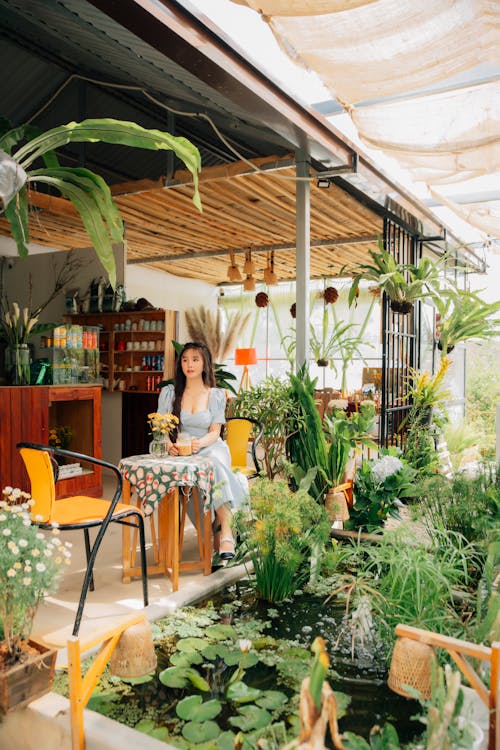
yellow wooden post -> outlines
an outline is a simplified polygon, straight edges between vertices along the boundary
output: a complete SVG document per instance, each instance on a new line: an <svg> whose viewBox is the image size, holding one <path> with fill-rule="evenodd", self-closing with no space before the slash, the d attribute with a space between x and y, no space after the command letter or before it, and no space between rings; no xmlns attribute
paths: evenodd
<svg viewBox="0 0 500 750"><path fill-rule="evenodd" d="M83 713L94 688L118 642L122 633L129 627L145 620L144 615L137 615L94 637L85 643L81 643L79 637L71 636L67 642L69 685L71 733L71 750L85 750L85 744ZM90 668L83 678L81 670L81 654L101 644Z"/></svg>

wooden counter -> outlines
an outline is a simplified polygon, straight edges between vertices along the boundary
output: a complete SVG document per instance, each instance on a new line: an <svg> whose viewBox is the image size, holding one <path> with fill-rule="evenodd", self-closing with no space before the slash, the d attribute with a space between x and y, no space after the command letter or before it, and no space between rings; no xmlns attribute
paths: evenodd
<svg viewBox="0 0 500 750"><path fill-rule="evenodd" d="M29 481L16 445L20 440L48 445L49 428L57 426L67 426L71 428L73 436L68 449L101 458L101 386L84 385L21 386L0 387L0 487L10 486L29 491ZM102 493L102 476L100 467L84 467L84 473L57 482L57 498L80 493L99 497Z"/></svg>

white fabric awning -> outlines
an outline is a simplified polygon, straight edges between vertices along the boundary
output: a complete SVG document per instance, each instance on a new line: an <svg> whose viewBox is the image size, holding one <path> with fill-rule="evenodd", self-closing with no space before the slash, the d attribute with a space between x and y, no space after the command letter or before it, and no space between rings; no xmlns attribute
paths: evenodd
<svg viewBox="0 0 500 750"><path fill-rule="evenodd" d="M316 73L330 92L337 108L339 104L349 113L363 142L393 158L417 180L425 183L435 199L487 234L500 238L500 2L496 0L233 0L258 11L269 25L282 49L296 62ZM485 190L478 190L478 178L497 176L496 193L485 200ZM451 186L460 183L461 203L450 200Z"/></svg>

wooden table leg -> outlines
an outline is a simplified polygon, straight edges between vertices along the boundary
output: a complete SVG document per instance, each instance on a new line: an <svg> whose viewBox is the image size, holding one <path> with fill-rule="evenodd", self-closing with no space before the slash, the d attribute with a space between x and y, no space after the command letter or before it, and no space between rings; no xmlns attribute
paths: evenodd
<svg viewBox="0 0 500 750"><path fill-rule="evenodd" d="M176 489L172 494L171 506L172 532L173 532L171 536L172 586L174 592L178 590L179 582L179 510L179 491L177 487Z"/></svg>
<svg viewBox="0 0 500 750"><path fill-rule="evenodd" d="M131 583L130 571L131 569L131 535L133 531L128 525L122 525L122 583ZM121 502L124 504L130 504L131 500L131 491L130 482L123 478L122 497Z"/></svg>
<svg viewBox="0 0 500 750"><path fill-rule="evenodd" d="M212 527L211 510L210 508L204 512L203 537L203 572L205 576L211 574L212 558Z"/></svg>

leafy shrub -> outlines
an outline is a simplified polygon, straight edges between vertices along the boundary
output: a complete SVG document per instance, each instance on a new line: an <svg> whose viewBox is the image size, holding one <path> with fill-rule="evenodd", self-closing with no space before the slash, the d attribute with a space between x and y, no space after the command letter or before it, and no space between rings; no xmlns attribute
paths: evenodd
<svg viewBox="0 0 500 750"><path fill-rule="evenodd" d="M282 601L303 585L310 575L311 558L317 558L329 537L330 525L324 507L320 505L304 490L293 492L284 480L270 480L263 478L255 481L251 487L251 513L250 518L242 512L236 515L235 522L243 544L253 564L255 585L258 596L272 602Z"/></svg>

